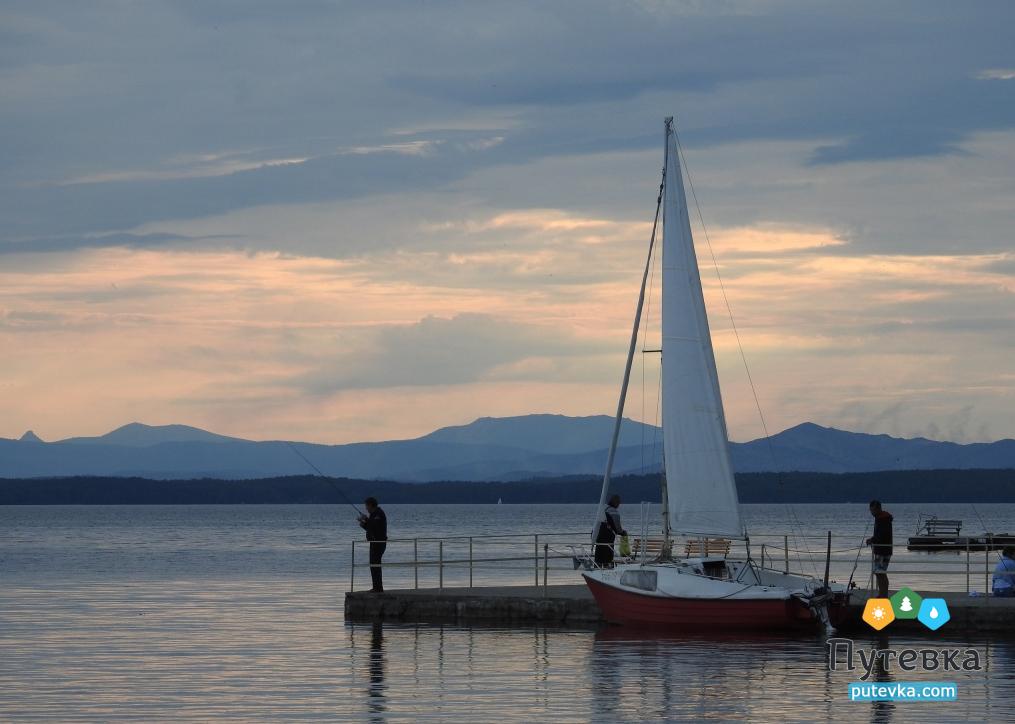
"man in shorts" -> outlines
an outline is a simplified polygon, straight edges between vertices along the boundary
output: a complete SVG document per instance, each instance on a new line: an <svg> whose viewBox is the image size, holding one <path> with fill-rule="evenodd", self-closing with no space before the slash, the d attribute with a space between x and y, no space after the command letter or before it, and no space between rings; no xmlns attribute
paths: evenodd
<svg viewBox="0 0 1015 724"><path fill-rule="evenodd" d="M879 598L887 598L889 586L887 571L893 551L893 531L892 526L893 516L882 508L880 500L872 500L869 504L869 509L874 521L874 531L872 536L865 542L872 547L873 559L873 573L877 582Z"/></svg>

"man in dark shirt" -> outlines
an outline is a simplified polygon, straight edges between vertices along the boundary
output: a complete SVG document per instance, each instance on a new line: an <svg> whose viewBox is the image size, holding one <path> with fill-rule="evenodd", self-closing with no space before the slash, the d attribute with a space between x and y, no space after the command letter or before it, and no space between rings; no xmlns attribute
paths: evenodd
<svg viewBox="0 0 1015 724"><path fill-rule="evenodd" d="M613 566L614 554L613 544L617 535L627 535L627 531L623 529L620 518L619 509L622 500L619 495L614 494L609 500L605 512L604 519L600 522L595 540L595 546L594 557L597 567L604 568Z"/></svg>
<svg viewBox="0 0 1015 724"><path fill-rule="evenodd" d="M874 534L865 542L872 547L873 559L873 572L877 581L879 598L887 598L889 586L887 570L893 550L893 531L892 526L893 516L882 508L880 500L872 500L869 504L870 512L874 519Z"/></svg>
<svg viewBox="0 0 1015 724"><path fill-rule="evenodd" d="M366 538L369 543L369 558L373 592L383 592L381 560L386 548L387 534L387 527L386 516L374 497L368 497L364 502L367 511L367 515L360 515L358 519L360 525L366 532Z"/></svg>

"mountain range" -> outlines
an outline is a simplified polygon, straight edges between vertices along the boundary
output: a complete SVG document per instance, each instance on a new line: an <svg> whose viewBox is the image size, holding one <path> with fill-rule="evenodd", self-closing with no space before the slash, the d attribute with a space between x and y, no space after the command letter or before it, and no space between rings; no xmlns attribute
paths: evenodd
<svg viewBox="0 0 1015 724"><path fill-rule="evenodd" d="M0 478L88 475L99 476L134 476L158 479L216 478L235 479L264 478L313 472L312 466L329 476L412 482L447 481L501 481L569 475L602 474L614 420L607 416L575 417L539 414L504 418L481 418L467 425L442 428L416 439L334 445L281 441L253 441L220 435L185 425L150 426L134 422L97 437L77 437L46 443L30 431L17 440L0 438ZM764 439L730 445L736 472L793 471L851 473L891 470L1015 468L1015 440L966 444L855 433L804 423ZM615 466L617 475L652 472L661 466L661 435L657 427L626 419L622 426Z"/></svg>

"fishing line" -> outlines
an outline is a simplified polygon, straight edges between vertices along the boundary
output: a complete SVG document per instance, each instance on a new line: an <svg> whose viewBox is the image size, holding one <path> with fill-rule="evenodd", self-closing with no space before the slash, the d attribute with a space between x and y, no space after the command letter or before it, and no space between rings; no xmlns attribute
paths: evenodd
<svg viewBox="0 0 1015 724"><path fill-rule="evenodd" d="M295 453L315 471L317 472L319 476L332 486L335 491L340 495L347 504L354 508L359 515L364 515L362 511L352 502L338 486L308 459L290 442L286 441L286 443L293 452Z"/></svg>
<svg viewBox="0 0 1015 724"><path fill-rule="evenodd" d="M984 530L984 538L985 544L988 548L992 546L992 537L988 532L985 522L974 504L970 503L971 507L978 518ZM994 551L997 555L999 560L1003 560L1003 556L1000 550L995 548Z"/></svg>

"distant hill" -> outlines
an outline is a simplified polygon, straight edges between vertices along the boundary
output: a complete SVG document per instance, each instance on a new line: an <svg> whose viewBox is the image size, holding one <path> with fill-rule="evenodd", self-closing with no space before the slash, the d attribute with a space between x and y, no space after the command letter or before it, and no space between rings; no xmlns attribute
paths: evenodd
<svg viewBox="0 0 1015 724"><path fill-rule="evenodd" d="M226 479L266 478L304 474L311 471L293 447L325 473L336 477L413 482L446 481L504 481L579 475L602 475L614 420L607 416L574 417L544 414L502 418L481 418L470 424L443 428L413 440L327 445L279 441L257 442L224 436L184 425L150 426L134 422L99 437L78 437L46 443L29 431L19 440L0 438L0 479L83 475L181 479L204 477ZM794 471L836 473L859 473L886 470L969 469L1015 468L1015 440L963 445L922 439L904 439L850 432L804 423L764 440L730 444L734 467L739 472ZM656 427L626 420L622 427L615 468L616 475L657 472L662 460L661 434Z"/></svg>
<svg viewBox="0 0 1015 724"><path fill-rule="evenodd" d="M239 438L223 436L190 426L176 424L160 426L151 426L139 423L130 423L99 437L78 437L66 439L60 442L71 444L116 445L139 447L148 447L162 443L177 442L247 442Z"/></svg>
<svg viewBox="0 0 1015 724"><path fill-rule="evenodd" d="M855 433L805 423L774 435L769 439L731 445L735 469L742 472L785 471L789 470L844 473L889 470L961 469L995 469L1015 467L1015 440L1008 439L990 443L961 444L928 440L924 438L904 439L889 436Z"/></svg>

